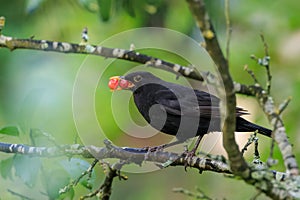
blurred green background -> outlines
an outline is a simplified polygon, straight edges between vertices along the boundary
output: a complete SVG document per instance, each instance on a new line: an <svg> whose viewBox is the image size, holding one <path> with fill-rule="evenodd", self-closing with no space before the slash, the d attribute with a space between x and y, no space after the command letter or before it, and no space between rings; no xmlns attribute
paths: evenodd
<svg viewBox="0 0 300 200"><path fill-rule="evenodd" d="M54 146L47 138L41 136L40 131L53 135L57 144L67 144L78 143L103 145L102 140L107 137L120 146L142 146L149 145L147 141L129 137L123 133L114 121L111 106L112 95L116 95L116 106L123 107L122 98L130 98L130 94L112 94L107 87L107 82L110 76L123 74L139 64L76 54L65 54L27 50L16 50L0 49L0 89L2 95L0 101L0 126L14 125L19 126L21 133L19 137L0 135L2 142L30 144L30 130L37 145ZM99 44L114 35L130 29L151 26L164 27L178 31L200 41L199 32L188 9L186 2L177 0L170 1L158 0L113 0L110 13L100 9L96 0L67 0L63 1L53 0L32 0L22 1L14 0L8 1L0 0L0 15L6 17L6 24L2 34L19 38L28 38L32 36L36 39L77 43L81 42L81 32L84 27L89 28L89 44ZM252 80L243 69L246 63L255 72L261 81L265 83L265 70L249 58L252 53L261 58L264 54L263 45L258 34L263 32L269 47L273 80L271 91L277 105L291 95L292 101L284 113L283 117L290 140L293 144L295 153L299 158L300 150L297 145L300 141L299 130L300 72L298 68L300 61L300 19L298 2L292 0L282 1L242 1L232 0L229 5L232 24L232 31L230 54L231 73L235 81L252 85ZM242 181L226 178L220 174L206 172L200 175L198 171L190 169L186 173L182 167L170 168L147 173L128 173L129 181L114 181L112 199L193 199L193 198L172 192L172 188L182 187L192 191L198 186L213 198L224 199L248 199L256 194L256 190ZM1 153L0 199L20 199L7 190L22 194L33 199L57 198L57 190L68 183L69 179L72 178L89 164L85 161L72 159L71 164L78 167L73 170L67 158L45 159L14 157ZM93 76L97 76L102 66L110 65L102 73L96 86L88 78L80 81L81 86L87 88L87 93L80 93L83 100L88 92L93 91L95 105L90 105L95 109L97 118L102 127L108 135L94 134L95 130L86 116L77 118L81 123L82 131L86 131L87 137L78 138L72 107L74 102L73 92L77 76L83 65L89 65ZM224 1L207 1L209 10L223 48L225 47L225 38ZM238 96L238 104L248 109L252 115L248 118L253 122L270 127L264 115L260 110L254 98ZM184 59L167 52L149 49L140 51L172 62L187 64ZM260 136L259 147L263 162L268 158L271 140ZM73 194L76 199L90 191L80 185L63 198L69 199ZM103 181L103 171L99 166L93 176L95 189ZM108 47L129 48L129 44L136 41L107 42ZM133 120L138 124L145 125L132 103L130 109ZM144 68L177 83L173 75L156 69ZM152 145L168 141L173 137L159 135L151 138ZM273 167L277 170L284 170L279 152L276 147L274 156L281 163ZM249 134L237 134L240 145L244 144ZM252 161L252 152L250 149L246 154L248 161ZM222 153L218 145L213 152ZM268 199L263 194L257 199ZM10 170L13 165L21 167ZM197 85L197 81L191 81L192 85ZM111 1L105 1L103 8ZM126 127L127 121L121 118ZM179 83L185 83L180 78Z"/></svg>

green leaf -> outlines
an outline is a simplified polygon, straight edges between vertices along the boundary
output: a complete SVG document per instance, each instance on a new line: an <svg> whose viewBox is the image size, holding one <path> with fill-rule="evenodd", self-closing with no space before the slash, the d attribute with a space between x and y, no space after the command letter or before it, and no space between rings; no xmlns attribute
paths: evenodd
<svg viewBox="0 0 300 200"><path fill-rule="evenodd" d="M104 21L108 21L111 15L112 5L112 0L97 0L98 4L100 9L99 8L99 13L101 17L102 20Z"/></svg>
<svg viewBox="0 0 300 200"><path fill-rule="evenodd" d="M70 188L68 192L62 194L61 193L59 197L57 197L57 200L64 200L68 199L73 200L75 195L75 193L74 188Z"/></svg>
<svg viewBox="0 0 300 200"><path fill-rule="evenodd" d="M60 189L69 184L70 178L64 169L60 168L62 169L57 169L45 172L44 175L46 179L45 183L46 185L46 189L47 195L49 198L50 199L61 199L59 194ZM71 197L74 196L74 192L71 188L68 192L62 195L61 196L62 198L67 196L71 195ZM66 198L64 199L68 199L70 198Z"/></svg>
<svg viewBox="0 0 300 200"><path fill-rule="evenodd" d="M31 187L36 183L37 175L38 177L38 172L41 166L41 163L40 158L36 158L30 157L26 155L16 155L13 160L13 165L15 169L16 176L20 177L23 181L26 184Z"/></svg>
<svg viewBox="0 0 300 200"><path fill-rule="evenodd" d="M75 158L71 158L73 159L67 160L68 159L60 161L61 166L66 170L72 179L76 179L85 171L90 167L90 163L87 162L87 161ZM81 185L88 189L92 189L92 183L94 183L95 179L93 171L92 173L92 177L89 179L87 179L88 176L83 177L79 182Z"/></svg>
<svg viewBox="0 0 300 200"><path fill-rule="evenodd" d="M76 179L77 177L81 175L82 172L87 170L88 169L90 165L87 161L75 158L70 158L72 159L67 159L60 161L61 166L67 171L72 179Z"/></svg>
<svg viewBox="0 0 300 200"><path fill-rule="evenodd" d="M123 7L124 9L130 16L135 17L135 15L134 6L136 2L133 1L135 0L124 0L123 3Z"/></svg>
<svg viewBox="0 0 300 200"><path fill-rule="evenodd" d="M0 171L1 175L4 179L9 178L11 179L12 177L13 160L13 157L10 157L10 158L0 161Z"/></svg>
<svg viewBox="0 0 300 200"><path fill-rule="evenodd" d="M99 10L99 6L97 2L97 0L79 0L79 4L81 5L87 10L93 13L98 12Z"/></svg>
<svg viewBox="0 0 300 200"><path fill-rule="evenodd" d="M2 134L14 136L19 136L19 131L17 127L15 126L7 126L0 129L0 134Z"/></svg>
<svg viewBox="0 0 300 200"><path fill-rule="evenodd" d="M91 180L83 179L84 180L80 181L81 185L90 190L94 187L93 186L91 183Z"/></svg>

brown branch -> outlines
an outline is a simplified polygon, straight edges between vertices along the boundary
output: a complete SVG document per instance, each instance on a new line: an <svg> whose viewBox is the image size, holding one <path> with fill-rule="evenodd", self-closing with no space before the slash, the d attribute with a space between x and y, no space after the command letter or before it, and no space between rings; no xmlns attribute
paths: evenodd
<svg viewBox="0 0 300 200"><path fill-rule="evenodd" d="M141 164L145 161L159 163L161 167L174 166L186 166L186 164L192 168L198 169L200 172L205 171L211 171L219 173L230 174L232 173L229 167L225 162L218 159L206 158L194 156L186 162L184 154L180 155L170 152L148 152L144 153L142 149L131 149L132 151L127 148L122 148L114 146L108 141L105 142L106 147L84 146L76 144L72 145L65 145L54 147L31 147L19 144L12 144L0 143L0 151L2 152L18 154L22 154L39 157L48 157L72 156L79 155L85 158L91 158L99 160L107 158L117 158L121 160L126 164ZM262 191L267 192L272 188L272 192L268 195L275 198L281 195L288 197L294 197L300 193L300 185L296 183L300 177L289 177L284 173L272 171L259 165L251 165L251 175L247 181L258 188ZM111 167L115 170L110 171L112 174L107 176L103 183L106 188L109 188L107 183L110 182L120 168L118 167ZM95 195L102 191L104 187L103 185L99 189L85 196L85 198ZM93 167L96 162L94 162Z"/></svg>
<svg viewBox="0 0 300 200"><path fill-rule="evenodd" d="M203 1L199 0L188 0L192 11L204 36L206 44L206 48L215 62L225 85L227 103L226 108L227 113L234 113L235 105L235 98L234 91L243 94L255 96L260 100L261 104L275 128L274 135L277 142L282 152L288 152L283 154L284 160L289 173L294 174L298 174L298 167L296 161L291 152L291 148L287 140L284 127L281 119L279 115L275 110L273 101L259 85L248 86L241 84L232 82L228 69L228 64L222 52L216 37L215 32L206 12ZM46 51L53 51L61 53L75 53L86 54L121 59L136 62L171 71L189 78L202 81L216 79L212 74L205 72L198 72L191 68L168 62L130 50L115 48L110 48L87 44L87 40L79 44L43 40L25 39L18 39L2 35L5 20L0 17L0 47L12 49L30 49ZM123 159L130 162L139 164L146 160L163 164L167 163L171 166L186 166L185 155L180 155L168 152L162 152L150 153L145 156L145 153L135 153L129 152L121 148L109 147L98 148L93 146L69 145L48 148L44 147L30 147L18 144L10 144L0 143L0 151L8 153L17 153L48 157L80 155L86 158L94 158L98 159L109 158L116 158ZM235 118L229 115L225 119L225 126L223 130L225 138L224 143L229 154L232 167L236 171L242 171L247 172L241 174L247 181L271 197L279 199L299 196L299 188L294 186L299 185L299 177L295 176L278 183L273 172L266 169L262 169L258 170L254 167L248 168L236 147L230 142L234 142L233 131ZM230 174L231 172L227 164L221 161L203 158L194 157L188 160L188 165L201 171L206 170ZM271 80L271 75L267 77ZM268 90L271 88L267 85Z"/></svg>
<svg viewBox="0 0 300 200"><path fill-rule="evenodd" d="M234 134L235 130L235 124L236 116L231 113L235 113L236 103L234 85L231 77L229 71L228 63L223 54L220 46L217 39L215 31L211 22L208 14L203 0L187 0L191 11L196 19L197 24L200 29L205 41L205 47L215 63L221 79L223 81L225 89L225 93L221 90L219 90L220 95L221 103L220 107L226 109L221 109L224 121L224 126L222 130L223 134L223 145L228 155L230 162L231 168L234 173L245 177L249 177L249 172L247 164L244 159L235 140Z"/></svg>
<svg viewBox="0 0 300 200"><path fill-rule="evenodd" d="M224 13L226 21L226 56L227 62L229 62L230 50L230 42L232 31L232 29L230 19L229 12L230 14L229 3L230 5L230 0L225 0L225 4Z"/></svg>
<svg viewBox="0 0 300 200"><path fill-rule="evenodd" d="M225 124L222 130L223 134L223 145L228 155L233 173L240 176L248 183L255 186L258 189L274 199L280 199L295 198L292 193L299 190L294 188L293 192L289 191L289 186L278 188L277 184L269 179L270 174L258 172L251 166L248 167L239 150L234 138L235 122L235 115L231 115L223 116ZM223 81L225 89L225 94L223 94L228 103L221 101L221 108L226 106L226 112L229 113L234 113L236 104L235 95L234 91L237 91L236 85L234 85L229 72L228 63L223 54L219 44L212 24L210 20L203 0L186 0L189 4L190 9L193 14L205 40L205 47L215 63L222 81ZM289 173L298 174L298 167L294 156L291 152L291 148L287 140L284 127L280 117L273 112L274 110L273 102L271 97L266 94L270 92L270 86L271 76L269 70L269 56L266 56L262 63L266 68L268 77L267 88L267 92L257 84L246 89L255 94L260 101L261 105L266 113L270 112L268 116L275 129L274 133L275 139L279 145L279 147L284 156L285 163ZM262 36L265 47L265 51L267 52L267 46ZM290 177L296 185L298 181Z"/></svg>
<svg viewBox="0 0 300 200"><path fill-rule="evenodd" d="M119 179L126 180L128 179L128 177L120 174L120 170L123 164L121 163L117 163L112 166L110 166L110 164L106 162L102 161L101 164L103 168L106 175L102 185L96 190L88 194L81 197L79 198L82 200L88 198L94 197L98 195L101 200L109 200L111 195L112 185L113 181L115 177L119 177Z"/></svg>

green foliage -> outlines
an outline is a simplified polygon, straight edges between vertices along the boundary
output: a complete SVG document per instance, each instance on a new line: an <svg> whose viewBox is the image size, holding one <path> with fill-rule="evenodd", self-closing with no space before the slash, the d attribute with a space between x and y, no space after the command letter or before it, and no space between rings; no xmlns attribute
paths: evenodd
<svg viewBox="0 0 300 200"><path fill-rule="evenodd" d="M7 126L0 129L0 134L15 136L19 136L19 132L18 127L14 126Z"/></svg>
<svg viewBox="0 0 300 200"><path fill-rule="evenodd" d="M59 192L61 188L62 188L69 183L70 179L69 175L68 175L67 171L61 168L59 168L52 170L48 171L44 171L43 178L44 176L44 182L46 189L47 196L51 199L58 199L67 197L67 196L71 198L69 199L73 199L74 195L74 190L72 189L66 194L65 194L59 198L58 197L60 196Z"/></svg>
<svg viewBox="0 0 300 200"><path fill-rule="evenodd" d="M154 22L164 27L179 31L190 36L199 41L199 34L185 1L177 0L170 1L162 0L111 0L107 1L87 0L70 1L30 0L25 1L11 0L1 4L0 13L6 17L6 26L1 33L15 37L27 38L33 35L38 39L44 39L79 43L81 39L80 35L83 27L89 27L89 43L98 44L117 33L134 28L146 26ZM92 57L83 55L66 55L55 53L21 50L10 51L0 48L0 87L3 97L0 101L0 120L2 125L15 124L27 133L32 129L32 137L38 145L53 144L42 132L50 133L58 144L72 144L78 130L73 118L72 99L73 84L79 69L84 65L83 60L87 61ZM296 145L299 141L299 128L300 108L298 104L300 97L300 88L298 64L300 60L299 53L295 45L287 46L288 43L296 44L299 27L298 1L251 1L247 2L232 0L230 10L233 31L231 40L230 69L235 81L252 85L252 81L243 69L245 63L257 74L259 79L265 80L264 68L259 67L248 57L252 54L263 56L263 47L258 34L263 31L271 52L271 69L273 77L272 93L277 104L288 96L293 96L292 102L283 114L290 139L294 142L296 157L300 156L299 150ZM179 187L190 189L197 185L217 199L245 199L257 192L245 184L229 179L217 174L207 173L199 175L197 171L189 170L186 174L182 168L170 168L151 173L143 174L130 174L127 183L116 181L112 199L174 199L182 198L172 192L172 188ZM23 193L19 186L24 182L30 187L31 195L34 197L42 192L52 199L59 198L78 199L80 195L88 193L90 186L86 179L81 180L81 184L62 196L57 192L88 167L88 162L79 159L58 161L54 159L38 159L20 156L12 157L0 153L0 188L1 200L8 193L6 189L13 188L18 192ZM105 136L114 141L118 145L137 141L126 138L113 119L110 106L111 93L106 86L110 76L123 74L137 64L124 61L114 61L104 73L95 92L95 114L100 124L105 130L109 130L109 135L100 135L91 125L89 120L85 120L87 116L82 116L82 120L87 131L79 139L86 146L94 142L101 146ZM223 50L225 47L226 39L224 22L223 1L207 1ZM1 142L30 143L29 135L21 134L18 127L8 126L0 129ZM239 103L251 113L251 121L268 126L267 120L252 98L239 97ZM97 74L111 60L94 57L89 65L92 69L90 75ZM263 162L268 158L270 139L260 137L259 147ZM163 52L142 50L147 54L151 54L172 62L184 62L183 60ZM125 40L103 44L110 47L129 48L130 43L135 43L135 39ZM101 184L103 172L97 168L93 175L91 182ZM133 119L143 125L142 120L135 108L131 107ZM82 80L87 90L92 87L87 78ZM246 154L248 161L252 161L252 152L250 149ZM274 159L280 159L279 150L275 149ZM118 107L122 108L122 97L127 94L119 94L120 100ZM248 136L237 134L239 140L246 140ZM216 147L216 154L222 153L222 148ZM176 83L175 77L166 73L165 77L172 77ZM273 169L282 170L281 166L276 165ZM164 73L155 69L145 68L160 73ZM232 194L232 188L240 188ZM126 123L128 119L123 118L122 122ZM263 195L257 199L266 199ZM83 138L90 133L90 138ZM242 147L245 141L240 141ZM172 41L175 45L178 41Z"/></svg>
<svg viewBox="0 0 300 200"><path fill-rule="evenodd" d="M12 179L12 175L13 163L14 158L12 157L8 158L4 160L1 160L0 163L0 172L1 176L5 179L9 178Z"/></svg>
<svg viewBox="0 0 300 200"><path fill-rule="evenodd" d="M113 4L112 0L97 0L98 4L100 9L99 8L99 13L101 17L102 20L104 21L108 21L111 15L112 9L112 2Z"/></svg>
<svg viewBox="0 0 300 200"><path fill-rule="evenodd" d="M123 0L123 7L124 9L130 16L134 17L136 16L135 12L134 5L136 5L137 1L135 0Z"/></svg>
<svg viewBox="0 0 300 200"><path fill-rule="evenodd" d="M74 158L70 158L72 159L65 159L60 161L61 166L65 169L72 179L76 179L83 171L87 170L90 165L87 161L80 159Z"/></svg>
<svg viewBox="0 0 300 200"><path fill-rule="evenodd" d="M32 187L35 185L39 173L38 173L41 167L41 162L40 158L34 158L24 155L15 155L13 161L13 166L15 170L16 176L20 177L23 182L29 186Z"/></svg>
<svg viewBox="0 0 300 200"><path fill-rule="evenodd" d="M83 6L84 8L90 12L95 13L99 11L99 6L96 0L79 0L79 4Z"/></svg>
<svg viewBox="0 0 300 200"><path fill-rule="evenodd" d="M71 158L73 159L65 160L67 159L60 161L61 166L64 168L69 175L72 180L73 180L77 179L80 175L90 167L90 163L84 160L75 158ZM88 176L83 177L85 178L80 179L79 183L88 189L92 189L91 188L90 184L91 180L88 180ZM91 178L93 179L95 178L95 174L93 172Z"/></svg>

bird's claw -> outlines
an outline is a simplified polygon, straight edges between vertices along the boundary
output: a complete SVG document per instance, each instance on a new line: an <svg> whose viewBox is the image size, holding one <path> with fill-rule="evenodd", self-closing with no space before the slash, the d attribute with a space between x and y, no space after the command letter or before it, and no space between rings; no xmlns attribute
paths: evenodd
<svg viewBox="0 0 300 200"><path fill-rule="evenodd" d="M141 149L148 152L145 154L145 160L147 160L149 156L149 153L160 152L158 151L163 151L163 150L165 147L165 145L158 145L160 146L148 147L144 147Z"/></svg>
<svg viewBox="0 0 300 200"><path fill-rule="evenodd" d="M196 149L192 149L191 151L187 151L189 150L185 151L184 155L185 153L184 163L184 167L185 171L187 171L187 167L191 165L189 163L191 159L195 156L196 156Z"/></svg>
<svg viewBox="0 0 300 200"><path fill-rule="evenodd" d="M166 145L158 145L160 146L148 147L143 147L142 149L146 151L148 151L148 153L152 152L156 152L164 150L164 149Z"/></svg>

